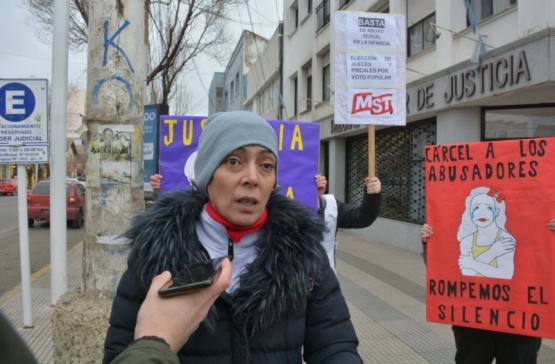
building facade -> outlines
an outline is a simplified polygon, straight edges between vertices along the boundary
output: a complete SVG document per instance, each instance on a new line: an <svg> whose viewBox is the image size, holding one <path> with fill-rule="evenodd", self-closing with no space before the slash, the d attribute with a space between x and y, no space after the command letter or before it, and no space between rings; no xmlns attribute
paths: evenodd
<svg viewBox="0 0 555 364"><path fill-rule="evenodd" d="M267 54L282 54L280 66L269 63L261 57L252 71L261 68L268 75L274 75L271 70L280 69L279 94L269 106L270 114L265 113L266 108L257 109L257 99L272 86L273 77L257 77L268 82L249 83L246 107L269 118L279 109L284 120L320 122L321 154L321 172L327 176L329 192L345 202L358 204L363 196L362 181L368 172L368 127L361 125L335 125L334 120L334 12L351 11L400 14L405 16L407 29L406 90L406 126L398 127L375 126L375 172L382 182L383 206L379 219L369 228L352 231L361 237L420 252L419 234L421 226L426 220L423 152L426 145L460 143L519 138L555 136L555 26L555 2L548 0L469 0L475 21L468 15L464 0L323 0L317 3L310 0L284 0L283 30L276 33L277 41L268 44ZM482 45L474 31L474 23L482 36Z"/></svg>
<svg viewBox="0 0 555 364"><path fill-rule="evenodd" d="M218 72L214 74L209 90L209 114L221 111L229 111L246 110L245 103L247 95L247 75L253 64L257 60L258 56L265 48L268 41L267 39L250 31L244 30L232 54L224 72Z"/></svg>
<svg viewBox="0 0 555 364"><path fill-rule="evenodd" d="M284 50L283 91L286 118L319 122L321 126L322 153L322 171L328 176L330 192L346 202L358 203L362 195L361 180L367 174L368 152L368 135L366 126L348 125L335 125L333 121L333 86L334 74L333 15L336 10L405 14L407 25L407 125L403 127L376 127L376 174L382 180L384 202L380 218L371 228L353 231L363 237L416 251L420 249L418 241L420 225L425 221L425 196L423 150L426 145L555 135L555 106L551 96L554 92L553 48L555 29L555 4L549 1L519 0L470 0L479 32L484 36L485 50L476 69L472 60L478 44L467 15L464 0L435 1L419 0L364 1L360 0L325 0L317 4L310 0L286 1L284 8Z"/></svg>
<svg viewBox="0 0 555 364"><path fill-rule="evenodd" d="M282 60L283 54L283 24L280 24L275 31L265 47L261 49L256 60L253 64L246 76L247 84L246 92L245 109L256 113L268 120L281 120L283 117L283 109L281 100L282 76L281 78L283 64Z"/></svg>

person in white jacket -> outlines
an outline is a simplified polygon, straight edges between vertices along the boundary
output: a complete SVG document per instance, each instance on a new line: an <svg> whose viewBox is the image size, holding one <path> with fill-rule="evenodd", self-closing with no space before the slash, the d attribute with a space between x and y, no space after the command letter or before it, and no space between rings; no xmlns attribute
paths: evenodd
<svg viewBox="0 0 555 364"><path fill-rule="evenodd" d="M332 268L337 275L336 267L335 254L338 244L336 235L339 228L346 229L356 229L368 227L375 221L378 216L380 210L382 197L381 192L381 181L376 177L366 177L363 186L365 192L362 203L358 206L351 205L338 200L331 194L325 194L327 183L326 177L322 175L316 175L315 178L318 190L318 213L326 222L327 231L323 240L323 245L325 249Z"/></svg>

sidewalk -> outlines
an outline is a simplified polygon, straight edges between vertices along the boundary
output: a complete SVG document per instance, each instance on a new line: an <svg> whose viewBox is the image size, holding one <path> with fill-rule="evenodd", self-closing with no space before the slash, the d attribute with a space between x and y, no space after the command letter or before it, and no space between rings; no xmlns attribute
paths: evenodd
<svg viewBox="0 0 555 364"><path fill-rule="evenodd" d="M337 267L342 288L347 300L360 342L359 351L365 363L405 364L431 363L436 364L453 363L454 351L453 335L450 326L425 322L425 268L420 254L382 244L369 242L343 230L338 234L339 242L339 249L337 253ZM50 271L48 267L32 276L33 329L22 329L18 330L29 345L40 363L48 364L53 363L50 319L53 309L50 305ZM0 308L18 329L23 325L21 290L15 289L0 297ZM68 289L76 288L81 284L82 260L82 245L80 244L68 252ZM543 340L538 363L555 363L555 340Z"/></svg>
<svg viewBox="0 0 555 364"><path fill-rule="evenodd" d="M0 308L30 347L39 363L44 364L53 364L53 354L51 318L54 309L50 302L51 300L51 281L50 264L34 273L31 277L32 321L34 328L30 329L23 329L23 303L21 289L20 285L16 287L0 297ZM67 262L67 270L68 290L79 287L82 281L82 255L83 243L79 243L68 251Z"/></svg>

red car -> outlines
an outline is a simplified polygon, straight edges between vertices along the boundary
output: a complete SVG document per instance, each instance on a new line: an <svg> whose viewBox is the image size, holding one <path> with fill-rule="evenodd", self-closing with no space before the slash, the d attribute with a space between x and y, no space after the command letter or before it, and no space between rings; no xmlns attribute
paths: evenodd
<svg viewBox="0 0 555 364"><path fill-rule="evenodd" d="M50 220L50 181L39 181L27 196L28 223L28 227L33 227L35 220ZM67 217L68 222L70 222L72 227L78 229L84 224L84 218L86 202L85 196L86 190L81 184L71 181L66 181L65 186L66 193Z"/></svg>
<svg viewBox="0 0 555 364"><path fill-rule="evenodd" d="M3 178L1 179L0 180L0 194L7 195L9 194L13 196L18 194L18 187L16 182L14 179L10 178Z"/></svg>

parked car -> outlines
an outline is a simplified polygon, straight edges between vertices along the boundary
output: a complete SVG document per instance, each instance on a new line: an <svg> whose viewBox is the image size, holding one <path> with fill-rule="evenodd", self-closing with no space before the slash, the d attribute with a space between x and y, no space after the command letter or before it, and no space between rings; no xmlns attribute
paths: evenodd
<svg viewBox="0 0 555 364"><path fill-rule="evenodd" d="M33 227L36 220L50 220L50 180L45 180L37 183L28 195L27 199L28 221L28 226ZM66 193L67 217L68 222L70 222L72 227L78 229L84 224L84 218L86 202L85 194L86 190L80 183L72 181L66 181L65 186Z"/></svg>
<svg viewBox="0 0 555 364"><path fill-rule="evenodd" d="M0 195L7 195L9 194L13 196L18 194L18 188L17 183L14 179L10 178L3 178L1 179L0 180Z"/></svg>

